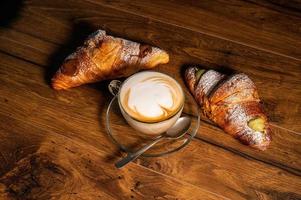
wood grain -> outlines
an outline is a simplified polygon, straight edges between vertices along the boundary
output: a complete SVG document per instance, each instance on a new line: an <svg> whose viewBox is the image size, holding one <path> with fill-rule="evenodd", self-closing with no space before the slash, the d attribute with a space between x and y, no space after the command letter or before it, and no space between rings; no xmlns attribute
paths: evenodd
<svg viewBox="0 0 301 200"><path fill-rule="evenodd" d="M9 117L11 123L2 126L5 131L19 138L23 137L18 132L23 130L27 139L19 139L23 141L29 140L31 132L41 128L39 136L35 136L37 143L36 149L41 150L45 141L53 140L59 143L59 147L63 142L67 150L78 152L88 152L91 157L96 154L95 161L104 157L102 162L92 168L97 174L101 171L108 176L113 173L105 168L112 168L113 162L121 155L113 155L117 150L108 139L103 131L104 127L103 120L105 114L103 109L108 101L104 99L107 94L101 86L94 88L86 86L63 92L58 92L51 90L43 79L44 68L39 67L0 53L0 67L6 69L1 77L1 93L4 100L0 100L0 106L4 108L1 112L4 118ZM205 192L210 194L221 195L229 199L253 199L263 195L266 199L289 198L301 198L298 189L301 185L300 176L292 171L280 168L250 157L245 157L217 146L196 139L188 147L177 153L172 155L154 159L141 159L136 162L165 176L175 178L195 187L200 188ZM74 171L64 160L69 160L82 170L80 174L88 173L76 161L83 156L76 155L66 158L64 153L54 152L57 157L50 157L44 161L42 156L38 162L37 170L47 168L49 161L69 170ZM51 148L42 153L51 156ZM8 152L16 152L13 147ZM95 150L100 151L102 155L96 153ZM8 173L8 178L8 184L11 179ZM13 132L8 131L14 126ZM16 140L10 137L4 139ZM40 194L48 195L45 191ZM22 143L16 146L27 145ZM137 174L136 168L132 170ZM121 193L126 192L115 189ZM158 187L155 182L153 187ZM182 195L188 195L184 191ZM194 195L192 198L198 199Z"/></svg>
<svg viewBox="0 0 301 200"><path fill-rule="evenodd" d="M64 52L72 52L72 47L79 43L79 39L68 41L66 38L71 35L71 31L76 32L81 32L82 28L86 30L79 38L83 38L89 32L101 26L113 34L131 39L148 43L158 46L169 51L172 55L171 63L158 69L166 72L176 74L181 80L180 73L180 66L190 63L196 63L205 67L218 69L224 71L237 71L246 73L255 81L262 99L265 104L268 115L275 124L297 132L301 132L301 125L297 122L301 120L301 108L299 102L301 102L301 87L295 87L300 84L301 68L301 62L267 53L258 50L190 31L158 22L150 21L145 18L138 18L134 15L110 9L104 7L89 3L74 1L74 3L67 4L59 3L42 6L37 6L35 1L31 1L30 8L23 18L13 26L17 30L34 36L47 41L50 37L53 43L65 44L69 49ZM41 57L25 55L21 56L33 62L37 62ZM49 27L59 27L60 33L52 36ZM38 31L32 32L32 23L40 23ZM4 45L9 45L7 39L11 38L12 33L7 33ZM38 50L47 52L51 54L50 50L44 50L41 48ZM287 93L288 89L290 91L288 95L281 95ZM45 62L39 62L39 64L45 65ZM78 15L78 9L82 11ZM52 12L45 12L50 9ZM8 48L9 53L13 52ZM58 66L61 61L56 63ZM19 49L13 49L14 52ZM17 54L23 53L18 51ZM71 47L68 44L72 43Z"/></svg>
<svg viewBox="0 0 301 200"><path fill-rule="evenodd" d="M7 132L16 133L15 137L6 137L1 139L7 144L16 145L16 139L18 146L12 149L17 153L4 158L8 159L14 156L18 156L20 160L14 163L14 167L0 179L0 198L5 199L99 199L158 199L162 198L175 199L198 199L199 196L203 196L207 199L215 199L220 197L200 189L192 185L178 181L140 167L134 164L129 168L118 170L112 166L112 161L108 161L107 155L107 151L103 151L75 138L69 138L63 135L51 132L37 124L29 123L28 124L9 117L9 122L6 127L2 127L0 133ZM24 140L31 140L32 138L43 139L37 143L31 141L32 145L24 143ZM24 152L30 148L34 145L37 149L26 155ZM26 128L26 135L19 134ZM13 126L14 132L9 131ZM40 137L47 134L47 138Z"/></svg>
<svg viewBox="0 0 301 200"><path fill-rule="evenodd" d="M202 123L197 138L204 142L206 142L224 149L226 149L247 159L254 159L264 163L279 167L280 168L298 175L301 175L301 163L299 158L301 153L300 149L301 141L301 135L296 134L287 130L275 127L272 127L273 135L273 140L267 151L261 152L255 151L239 143L234 139L230 137L218 128L211 125L207 123Z"/></svg>
<svg viewBox="0 0 301 200"><path fill-rule="evenodd" d="M270 9L275 10L279 12L288 14L289 15L295 15L300 17L301 15L300 10L301 12L301 1L299 0L293 0L289 1L283 0L247 0L260 6L266 7Z"/></svg>
<svg viewBox="0 0 301 200"><path fill-rule="evenodd" d="M95 95L96 89L88 89L83 93L79 91L66 94L60 94L49 88L43 79L44 69L22 61L18 61L14 58L0 54L1 60L0 68L1 72L1 105L2 109L0 117L1 121L0 133L1 137L0 161L1 165L0 192L2 199L124 199L158 199L162 198L173 199L198 199L201 195L206 199L223 198L218 195L189 184L133 164L122 170L116 169L113 164L120 155L116 148L102 131L103 123L97 115L101 112L105 97L100 99L101 95ZM9 66L13 66L14 76L10 70L3 70ZM87 98L82 98L82 94L87 94ZM24 81L30 77L32 81Z"/></svg>
<svg viewBox="0 0 301 200"><path fill-rule="evenodd" d="M44 41L43 38L36 38L24 33L9 29L5 30L2 34L3 42L1 42L2 49L12 52L16 55L30 61L47 67L49 62L49 54L51 54L59 47L53 43L64 42L63 36L57 35L50 37L50 32L47 32L47 27L55 26L60 27L61 35L70 35L70 28L63 28L68 26L66 25L60 25L65 21L61 20L59 24L57 19L48 17L48 18L41 14L38 15L34 13L32 8L30 13L32 17L28 16L24 16L22 22L17 22L16 26L23 31L28 32L32 29L25 29L28 27L26 22L30 22L31 25L34 22L40 24L39 28L40 30L35 32L36 36L43 37L43 36L52 38L53 42ZM275 132L275 138L279 138L279 142L281 143L280 147L275 146L275 151L270 151L264 160L269 158L270 162L277 163L284 166L289 166L289 168L294 169L300 170L300 163L295 161L299 155L298 151L294 149L294 145L286 145L286 143L290 144L297 140L298 143L298 136L293 133L278 128L274 128ZM181 82L181 77L177 74L179 69L174 68L173 66L178 66L185 62L180 60L186 58L181 54L177 54L178 51L174 50L173 59L171 64L164 66L160 67L159 69L165 72L170 73L174 73L177 79ZM239 144L235 145L236 141L229 138L227 135L219 134L222 138L216 137L211 136L212 130L207 138L211 137L215 142L217 144L226 144L222 141L233 141L231 145L227 145L227 149L235 146L237 152L243 151L248 155L253 152L248 150L248 149ZM273 109L279 105L284 107L278 112L283 115L284 110L289 110L288 114L292 114L293 110L298 108L299 104L296 102L292 102L292 106L298 106L295 108L291 107L291 109L287 109L287 100L277 104L275 103L267 104L265 98L264 101L270 111L274 111ZM259 86L268 87L264 89L272 98L276 98L273 92L269 92L273 87L275 91L280 89L272 85L276 83L263 82L262 78L258 77L259 83L262 82ZM158 34L158 36L153 38L159 38L158 44L165 45L168 49L169 40L165 41L164 38L160 38L161 35L164 35L162 31L162 34ZM297 81L297 77L294 81L294 78L291 74L286 76L286 79L288 79L292 82L290 86L295 87L294 82ZM28 48L29 44L37 44L38 49L37 47L29 48L32 50L23 52L18 49ZM149 32L155 34L156 29L160 25L153 25L148 27ZM180 38L174 37L173 39L178 44L180 43ZM124 35L130 34L130 36L135 34L136 32L124 32ZM279 124L276 119L273 120L273 113L269 112L270 118L272 115L272 120L278 124ZM287 155L292 156L290 162L286 162ZM156 39L151 38L147 41L152 43L156 42ZM259 154L253 153L253 156L256 155L255 157L260 157L264 154ZM142 28L138 30L139 26L135 25L137 30L138 28L137 33L142 32ZM189 45L193 45L188 39L183 41L189 44ZM257 65L261 65L262 59L257 61ZM146 33L140 37L149 38ZM254 63L260 57L255 57L252 63ZM287 118L288 122L295 121L291 118ZM272 61L268 60L264 62L270 62L270 64L273 68ZM287 96L279 95L280 98L287 98ZM252 73L251 63L250 65L250 69L247 70ZM131 26L128 28L123 28L126 30L131 30ZM103 14L106 15L105 10L101 10ZM242 58L248 59L248 54ZM298 73L297 65L295 67L296 73ZM11 45L15 47L14 49L10 49ZM44 16L43 20L41 22L41 16ZM234 50L239 47L235 47L231 48ZM52 67L56 70L56 66L49 66ZM280 84L287 84L287 82L283 82ZM288 146L292 148L281 148ZM294 65L294 62L291 62L290 65ZM105 25L110 25L108 21ZM26 44L22 46L22 41ZM258 69L258 74L260 74L260 69ZM299 92L299 87L295 89ZM135 20L130 18L128 21ZM10 40L4 39L10 37ZM68 49L70 53L73 50ZM290 88L286 88L282 90L286 90ZM294 126L298 126L297 122ZM114 12L110 11L111 15ZM300 98L297 94L297 99ZM70 17L73 15L69 13ZM56 14L57 17L60 14ZM40 21L34 21L35 19ZM117 21L116 19L111 21ZM292 98L295 98L295 94ZM274 118L277 118L276 114ZM111 27L116 27L112 25ZM61 59L65 58L63 56ZM259 90L262 91L260 87ZM121 32L118 34L122 34ZM280 65L279 68L281 70ZM278 137L279 135L281 139ZM142 22L138 23L141 24Z"/></svg>
<svg viewBox="0 0 301 200"><path fill-rule="evenodd" d="M299 15L296 9L291 9L294 2L286 3L254 0L247 2L239 1L221 2L202 1L194 5L190 2L168 1L144 2L78 0L62 1L39 1L33 0L25 2L17 18L8 26L0 28L0 199L196 199L301 199L301 160L301 134L300 116L301 88L301 67L299 47L300 42ZM71 90L59 92L52 90L49 86L49 79L65 57L79 45L87 35L100 27L114 35L158 46L168 51L171 55L171 62L156 69L172 75L185 87L181 77L182 67L188 64L197 64L227 72L240 71L248 74L256 83L272 122L273 134L273 142L267 151L259 152L242 145L203 118L197 138L181 151L164 157L156 158L141 158L121 170L114 169L113 162L123 156L106 135L104 121L106 107L110 98L106 86L106 82L78 87ZM125 134L122 125L118 124L120 131ZM199 23L198 19L207 19ZM225 29L219 28L226 25Z"/></svg>
<svg viewBox="0 0 301 200"><path fill-rule="evenodd" d="M87 0L89 1L109 7L143 16L166 23L171 24L201 33L232 41L243 45L250 46L266 51L300 60L301 56L300 45L301 47L301 36L300 32L301 20L300 16L291 15L287 15L279 11L274 10L248 2L235 0L227 1L223 0L213 1L174 1L170 0L166 1L129 0L123 1L112 1L104 0L100 1L94 0Z"/></svg>

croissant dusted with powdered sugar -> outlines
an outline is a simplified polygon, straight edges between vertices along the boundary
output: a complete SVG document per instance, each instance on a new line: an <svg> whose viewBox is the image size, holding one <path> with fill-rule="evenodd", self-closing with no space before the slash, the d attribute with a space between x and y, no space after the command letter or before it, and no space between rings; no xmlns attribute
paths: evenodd
<svg viewBox="0 0 301 200"><path fill-rule="evenodd" d="M230 76L225 75L213 70L203 70L196 67L189 67L185 73L185 80L189 89L201 107L205 115L223 129L227 133L238 139L242 143L261 150L265 150L269 144L271 140L269 124L266 116L263 111L255 84L252 81L247 75L241 73Z"/></svg>
<svg viewBox="0 0 301 200"><path fill-rule="evenodd" d="M169 62L169 55L164 51L158 48L143 44L107 35L105 31L99 30L88 37L83 46L79 47L75 52L67 57L60 68L56 73L52 79L52 85L54 89L60 90L78 86L86 83L90 83L108 79L123 77L128 76L142 69L149 69L154 67L159 64L163 64Z"/></svg>

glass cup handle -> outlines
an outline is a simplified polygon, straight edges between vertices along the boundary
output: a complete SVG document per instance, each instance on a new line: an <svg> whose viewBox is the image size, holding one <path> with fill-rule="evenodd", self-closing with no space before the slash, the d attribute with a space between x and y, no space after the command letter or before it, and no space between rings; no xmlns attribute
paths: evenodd
<svg viewBox="0 0 301 200"><path fill-rule="evenodd" d="M109 83L108 88L109 90L112 95L115 96L117 95L121 86L122 82L118 80L113 80Z"/></svg>

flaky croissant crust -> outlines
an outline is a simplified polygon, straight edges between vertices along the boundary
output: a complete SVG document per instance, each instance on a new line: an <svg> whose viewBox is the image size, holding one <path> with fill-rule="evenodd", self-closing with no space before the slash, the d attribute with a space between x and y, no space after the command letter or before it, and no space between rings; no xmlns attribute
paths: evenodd
<svg viewBox="0 0 301 200"><path fill-rule="evenodd" d="M88 37L83 46L79 47L76 51L67 57L60 68L52 79L52 85L54 89L65 89L78 86L87 83L97 82L103 80L128 76L142 69L149 69L154 67L159 64L163 64L169 62L169 55L164 51L158 48L143 44L107 35L105 31L99 30Z"/></svg>
<svg viewBox="0 0 301 200"><path fill-rule="evenodd" d="M206 116L218 125L226 132L245 144L264 151L271 141L271 132L267 118L263 110L255 84L252 81L247 75L241 73L230 76L225 75L213 70L203 71L201 75L197 74L201 71L196 67L189 67L185 73L185 79L188 87L198 103L202 106L203 111ZM259 126L255 123L259 123L262 129L258 130Z"/></svg>

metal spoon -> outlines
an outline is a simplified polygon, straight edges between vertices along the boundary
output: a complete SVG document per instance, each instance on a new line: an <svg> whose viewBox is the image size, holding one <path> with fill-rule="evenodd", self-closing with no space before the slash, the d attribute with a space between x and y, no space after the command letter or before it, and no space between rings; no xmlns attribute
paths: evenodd
<svg viewBox="0 0 301 200"><path fill-rule="evenodd" d="M128 153L126 157L114 164L118 168L124 167L123 166L130 162L134 160L142 154L164 138L171 139L178 139L185 135L191 124L191 118L187 117L180 117L173 126L164 133L159 136L151 142L137 151L132 153Z"/></svg>

